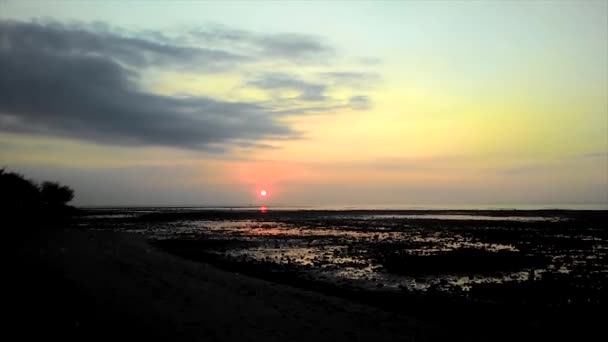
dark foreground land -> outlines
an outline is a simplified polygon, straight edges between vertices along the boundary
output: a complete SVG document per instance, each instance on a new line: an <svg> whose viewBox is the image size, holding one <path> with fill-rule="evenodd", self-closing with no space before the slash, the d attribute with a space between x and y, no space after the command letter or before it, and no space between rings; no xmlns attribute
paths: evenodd
<svg viewBox="0 0 608 342"><path fill-rule="evenodd" d="M592 340L608 336L604 327L607 292L608 213L577 211L431 211L280 212L173 210L91 210L62 229L34 231L6 241L15 258L8 270L7 311L13 319L9 326L27 336L59 337L70 340L103 340L120 337L153 340L196 340L239 341L258 340L307 341L311 340L426 341Z"/></svg>
<svg viewBox="0 0 608 342"><path fill-rule="evenodd" d="M152 247L141 237L133 234L95 231L62 230L30 237L18 250L19 265L8 270L6 298L4 309L9 318L7 328L18 333L19 339L27 340L34 337L75 341L132 339L139 340L204 341L329 341L343 340L362 341L424 341L437 333L412 319L341 299L220 270L210 265L192 262L165 253Z"/></svg>

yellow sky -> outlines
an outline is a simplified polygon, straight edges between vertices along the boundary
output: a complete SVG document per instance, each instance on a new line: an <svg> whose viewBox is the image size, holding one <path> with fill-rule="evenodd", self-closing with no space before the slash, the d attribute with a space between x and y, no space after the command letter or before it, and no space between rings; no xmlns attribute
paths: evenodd
<svg viewBox="0 0 608 342"><path fill-rule="evenodd" d="M93 179L99 170L111 170L112 177L120 177L118 170L142 170L141 188L169 189L178 183L185 201L215 202L222 201L247 202L259 187L269 187L278 203L324 202L324 198L349 202L353 194L335 195L345 189L358 189L373 202L416 202L418 196L428 202L490 202L495 193L495 202L608 203L608 6L602 1L578 3L565 1L530 4L449 2L432 4L418 2L351 5L351 16L337 15L345 9L336 3L329 4L315 25L314 8L304 4L286 5L284 10L272 4L240 4L259 15L229 14L231 6L195 4L184 5L166 26L177 32L198 23L190 12L205 13L200 20L259 34L303 33L324 39L338 57L314 63L261 59L245 67L215 72L174 68L149 68L141 71L140 90L169 97L194 96L233 102L258 104L276 110L296 106L327 106L320 110L307 113L276 115L275 121L302 135L288 139L260 139L256 142L267 147L230 146L220 152L163 146L125 146L64 137L0 132L0 158L4 164L32 171L36 176L61 175L57 170L72 170L80 183ZM61 3L47 10L55 20L99 20L132 29L155 29L153 20L162 14L164 4L150 5L132 24L108 6ZM325 84L322 101L293 101L304 91L296 87L252 87L252 80L271 74L290 75L307 86ZM358 86L324 83L323 73L352 71L373 75L369 82ZM9 3L3 17L24 20L36 14L34 7ZM85 204L120 201L118 197L94 198L95 187L85 187L78 202ZM361 95L370 100L366 108L355 108L348 100ZM185 175L178 180L160 176L179 169ZM151 190L129 200L145 200ZM380 61L375 63L359 62L364 57ZM69 17L64 7L71 7L76 15ZM198 194L213 190L217 198ZM277 13L292 20L273 20ZM469 195L454 194L468 188ZM424 185L433 195L425 196ZM157 169L156 176L147 175Z"/></svg>

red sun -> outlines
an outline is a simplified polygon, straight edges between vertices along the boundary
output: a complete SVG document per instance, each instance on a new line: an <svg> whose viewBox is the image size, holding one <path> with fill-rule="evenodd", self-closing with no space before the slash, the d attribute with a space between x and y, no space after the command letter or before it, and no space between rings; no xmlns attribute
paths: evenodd
<svg viewBox="0 0 608 342"><path fill-rule="evenodd" d="M267 192L266 190L262 190L261 189L260 194L262 197L266 197L267 196Z"/></svg>

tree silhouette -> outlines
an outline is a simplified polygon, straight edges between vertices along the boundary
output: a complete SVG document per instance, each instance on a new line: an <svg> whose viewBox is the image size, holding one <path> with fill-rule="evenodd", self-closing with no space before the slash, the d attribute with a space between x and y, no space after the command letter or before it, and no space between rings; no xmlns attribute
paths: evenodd
<svg viewBox="0 0 608 342"><path fill-rule="evenodd" d="M26 179L23 175L13 172L7 172L2 168L0 171L0 207L8 213L15 211L36 210L46 206L51 207L56 207L63 206L73 199L74 195L74 191L67 186L62 185L56 182L44 181L40 187L33 181Z"/></svg>
<svg viewBox="0 0 608 342"><path fill-rule="evenodd" d="M56 182L44 181L40 188L40 193L42 201L46 204L51 206L64 205L73 199L74 195L74 191L67 186L63 186Z"/></svg>
<svg viewBox="0 0 608 342"><path fill-rule="evenodd" d="M40 206L41 202L40 193L37 185L33 181L26 179L23 175L12 172L7 172L3 169L0 169L0 203L1 207L10 210L21 210Z"/></svg>

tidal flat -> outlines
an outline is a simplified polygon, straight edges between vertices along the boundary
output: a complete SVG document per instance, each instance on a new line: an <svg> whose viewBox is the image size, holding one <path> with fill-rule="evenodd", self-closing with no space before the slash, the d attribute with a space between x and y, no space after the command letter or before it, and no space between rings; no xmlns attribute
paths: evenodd
<svg viewBox="0 0 608 342"><path fill-rule="evenodd" d="M608 278L608 228L608 213L604 211L534 210L353 210L349 211L331 210L208 210L164 208L154 208L147 210L114 209L89 211L79 220L79 226L133 232L143 235L156 247L188 259L209 263L234 272L355 300L385 309L460 326L463 319L482 322L493 316L487 330L497 326L496 320L505 320L526 330L525 326L552 327L563 321L593 326L593 317L589 319L587 313L606 306Z"/></svg>

